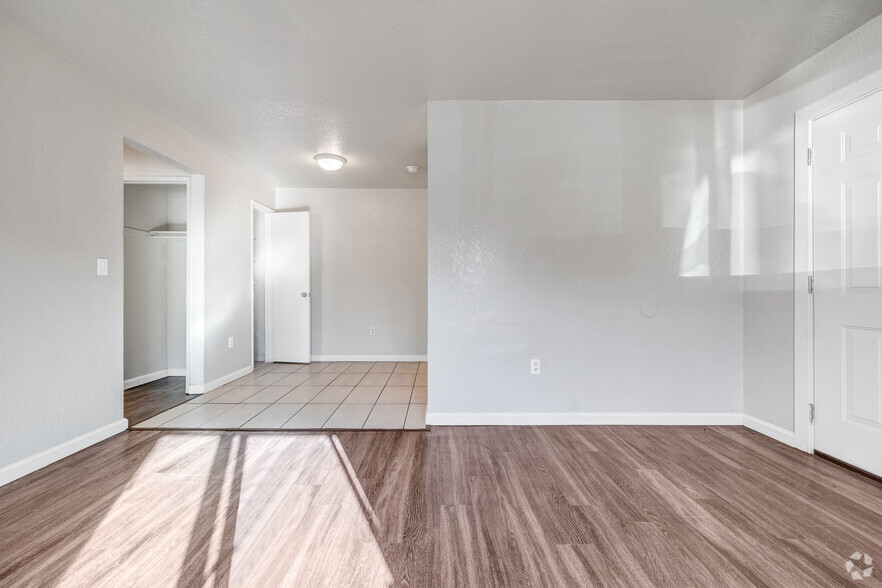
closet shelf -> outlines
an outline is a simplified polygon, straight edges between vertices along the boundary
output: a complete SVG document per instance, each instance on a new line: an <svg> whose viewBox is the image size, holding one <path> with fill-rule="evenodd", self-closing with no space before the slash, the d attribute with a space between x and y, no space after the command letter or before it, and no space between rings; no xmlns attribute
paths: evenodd
<svg viewBox="0 0 882 588"><path fill-rule="evenodd" d="M148 232L152 238L167 239L186 238L188 232L179 230L152 230Z"/></svg>
<svg viewBox="0 0 882 588"><path fill-rule="evenodd" d="M171 228L149 230L134 228L135 227L124 226L125 231L133 231L145 234L153 238L162 239L167 239L186 238L187 234L186 228L182 229L176 229L172 230Z"/></svg>

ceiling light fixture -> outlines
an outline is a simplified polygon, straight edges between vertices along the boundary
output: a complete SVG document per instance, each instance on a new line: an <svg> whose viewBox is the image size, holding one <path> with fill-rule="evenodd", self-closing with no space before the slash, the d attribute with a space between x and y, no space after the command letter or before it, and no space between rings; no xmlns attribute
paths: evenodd
<svg viewBox="0 0 882 588"><path fill-rule="evenodd" d="M418 172L420 168L417 166L413 165L409 165L405 167L408 173L413 174Z"/></svg>
<svg viewBox="0 0 882 588"><path fill-rule="evenodd" d="M347 159L339 155L324 153L314 155L314 159L323 170L330 171L336 171L342 168L347 161Z"/></svg>

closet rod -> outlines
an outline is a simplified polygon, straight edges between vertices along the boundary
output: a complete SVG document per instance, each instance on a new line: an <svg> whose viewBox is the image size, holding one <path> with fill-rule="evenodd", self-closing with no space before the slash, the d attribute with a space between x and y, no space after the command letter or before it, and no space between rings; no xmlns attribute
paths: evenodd
<svg viewBox="0 0 882 588"><path fill-rule="evenodd" d="M134 231L146 233L152 238L167 239L186 238L187 234L187 231L165 230L145 230L127 226L124 226L124 229L128 229Z"/></svg>

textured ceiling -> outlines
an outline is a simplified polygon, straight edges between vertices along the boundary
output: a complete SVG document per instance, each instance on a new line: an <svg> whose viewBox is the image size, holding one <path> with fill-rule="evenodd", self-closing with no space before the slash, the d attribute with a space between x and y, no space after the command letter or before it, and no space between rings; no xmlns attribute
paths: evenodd
<svg viewBox="0 0 882 588"><path fill-rule="evenodd" d="M426 100L441 99L741 99L882 12L880 0L361 0L0 0L0 13L138 99L283 187L418 187L426 185ZM315 152L336 151L350 159L341 172L324 173L311 161ZM424 169L409 176L404 168L413 163Z"/></svg>

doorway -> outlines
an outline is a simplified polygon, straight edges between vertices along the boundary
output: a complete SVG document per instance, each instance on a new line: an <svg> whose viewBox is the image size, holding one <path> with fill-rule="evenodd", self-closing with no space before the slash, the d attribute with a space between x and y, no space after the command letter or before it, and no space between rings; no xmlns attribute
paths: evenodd
<svg viewBox="0 0 882 588"><path fill-rule="evenodd" d="M131 421L138 422L187 400L187 314L186 293L188 185L187 181L156 183L141 183L126 180L124 187L124 380L126 415Z"/></svg>

